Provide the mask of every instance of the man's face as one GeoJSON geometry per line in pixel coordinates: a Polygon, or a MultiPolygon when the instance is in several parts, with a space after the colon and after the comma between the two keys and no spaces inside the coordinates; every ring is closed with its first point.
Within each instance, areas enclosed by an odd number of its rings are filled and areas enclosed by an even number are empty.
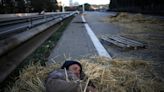
{"type": "Polygon", "coordinates": [[[80,65],[74,64],[70,66],[69,66],[68,70],[72,72],[79,78],[80,78],[80,70],[81,70],[79,66],[80,65]]]}

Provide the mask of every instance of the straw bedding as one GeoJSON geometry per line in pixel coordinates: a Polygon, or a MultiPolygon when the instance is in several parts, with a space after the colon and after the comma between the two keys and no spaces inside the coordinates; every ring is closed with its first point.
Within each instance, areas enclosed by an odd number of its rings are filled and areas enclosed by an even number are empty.
{"type": "MultiPolygon", "coordinates": [[[[79,60],[83,66],[83,69],[86,74],[91,81],[95,84],[97,89],[98,89],[98,92],[159,92],[164,91],[164,83],[162,79],[153,71],[152,63],[144,61],[136,60],[127,61],[117,60],[112,60],[112,61],[106,58],[102,57],[92,57],[88,59],[83,59],[79,60]]],[[[10,85],[6,90],[6,91],[11,92],[45,92],[44,81],[49,72],[60,67],[59,63],[51,66],[45,67],[44,67],[39,64],[32,64],[25,68],[20,74],[19,78],[12,87],[10,85]]]]}

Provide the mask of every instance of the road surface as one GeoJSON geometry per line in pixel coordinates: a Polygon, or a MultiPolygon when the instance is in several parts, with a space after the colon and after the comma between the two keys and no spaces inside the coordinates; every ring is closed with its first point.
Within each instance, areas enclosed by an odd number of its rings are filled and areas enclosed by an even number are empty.
{"type": "MultiPolygon", "coordinates": [[[[64,54],[67,58],[70,57],[73,59],[77,59],[81,58],[85,56],[89,56],[98,55],[96,50],[93,44],[86,31],[87,31],[84,26],[84,23],[81,23],[82,21],[80,16],[77,16],[68,27],[65,31],[59,42],[52,52],[49,58],[49,61],[51,61],[52,57],[55,61],[56,62],[61,62],[65,60],[64,54]]],[[[120,34],[120,32],[124,32],[125,29],[120,27],[117,25],[112,24],[108,22],[105,22],[104,19],[110,16],[115,14],[116,13],[108,12],[85,12],[84,17],[86,21],[97,37],[98,38],[99,38],[104,35],[113,35],[120,34]]],[[[112,45],[107,45],[103,44],[103,45],[107,51],[111,56],[114,59],[120,59],[125,60],[138,59],[150,61],[160,61],[158,62],[164,61],[163,54],[159,54],[163,52],[164,52],[162,49],[160,53],[156,52],[153,52],[153,53],[148,49],[130,50],[124,50],[116,46],[112,45]]]]}
{"type": "MultiPolygon", "coordinates": [[[[57,45],[51,53],[51,54],[49,57],[49,62],[62,62],[66,59],[79,59],[85,57],[98,55],[98,53],[90,38],[84,25],[86,24],[84,23],[81,17],[81,15],[77,15],[66,29],[62,36],[57,45]]],[[[103,22],[102,19],[104,17],[115,14],[113,13],[108,13],[90,12],[86,12],[86,14],[84,14],[84,19],[85,17],[86,21],[89,25],[97,37],[98,38],[103,35],[106,34],[117,34],[120,30],[120,29],[113,25],[108,23],[103,22]]]]}

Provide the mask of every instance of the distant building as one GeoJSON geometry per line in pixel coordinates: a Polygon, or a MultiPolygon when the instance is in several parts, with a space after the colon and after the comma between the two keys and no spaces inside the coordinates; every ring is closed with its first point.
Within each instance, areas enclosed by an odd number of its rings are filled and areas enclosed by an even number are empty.
{"type": "Polygon", "coordinates": [[[78,2],[74,2],[73,5],[74,6],[79,6],[79,3],[78,2]]]}
{"type": "Polygon", "coordinates": [[[91,8],[94,10],[106,11],[108,8],[108,4],[102,4],[100,5],[91,5],[91,8]]]}

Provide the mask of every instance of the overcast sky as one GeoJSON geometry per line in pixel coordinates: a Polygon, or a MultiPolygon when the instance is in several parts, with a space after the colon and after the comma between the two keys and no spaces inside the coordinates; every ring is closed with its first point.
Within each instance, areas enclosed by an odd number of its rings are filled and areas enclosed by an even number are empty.
{"type": "MultiPolygon", "coordinates": [[[[80,4],[86,3],[93,4],[109,4],[109,1],[111,0],[72,0],[74,2],[72,3],[77,2],[80,4]]],[[[69,1],[71,0],[58,0],[58,1],[62,1],[65,5],[69,5],[69,1]]]]}

